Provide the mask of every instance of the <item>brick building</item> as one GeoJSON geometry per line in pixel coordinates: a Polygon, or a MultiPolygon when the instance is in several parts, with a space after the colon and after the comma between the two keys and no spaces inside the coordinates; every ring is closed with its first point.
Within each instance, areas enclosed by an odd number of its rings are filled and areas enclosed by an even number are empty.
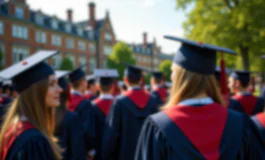
{"type": "MultiPolygon", "coordinates": [[[[66,12],[67,20],[63,20],[55,16],[51,16],[45,13],[40,10],[36,11],[32,10],[25,0],[9,0],[8,2],[0,3],[0,48],[3,53],[4,59],[3,63],[6,67],[23,59],[38,50],[43,49],[47,49],[60,50],[60,54],[47,61],[57,69],[60,65],[63,58],[68,57],[73,62],[74,66],[85,63],[89,64],[85,68],[87,72],[92,72],[96,68],[106,67],[107,58],[112,51],[113,46],[116,42],[116,38],[110,17],[110,14],[107,10],[104,19],[97,19],[96,14],[96,5],[92,2],[88,4],[88,18],[80,22],[74,22],[73,16],[74,18],[73,10],[69,9],[66,12]]],[[[149,69],[157,69],[160,62],[165,57],[161,52],[161,48],[156,43],[155,39],[150,44],[147,40],[147,33],[143,33],[143,42],[140,44],[129,44],[133,51],[133,55],[137,60],[137,65],[139,65],[149,69]]]]}
{"type": "Polygon", "coordinates": [[[157,45],[156,40],[155,38],[153,41],[154,42],[148,42],[147,39],[148,39],[147,34],[145,31],[143,34],[143,42],[139,44],[130,44],[128,45],[132,48],[133,54],[137,62],[136,64],[143,67],[147,69],[154,70],[158,69],[158,67],[161,61],[161,59],[160,57],[162,53],[161,52],[161,47],[157,45]]]}
{"type": "Polygon", "coordinates": [[[78,66],[79,64],[88,63],[86,70],[90,73],[99,63],[101,68],[104,64],[105,56],[111,53],[112,47],[115,42],[115,38],[109,17],[108,11],[105,18],[100,20],[96,20],[95,13],[95,4],[91,2],[88,6],[89,17],[86,26],[82,23],[73,23],[73,12],[70,8],[66,12],[68,19],[64,20],[60,19],[55,16],[50,16],[40,11],[35,11],[31,10],[29,4],[26,3],[26,0],[11,0],[0,5],[0,48],[4,54],[4,65],[8,66],[21,60],[40,49],[51,49],[60,50],[60,54],[48,61],[56,68],[60,67],[61,62],[64,57],[69,57],[75,66],[78,66]]]}

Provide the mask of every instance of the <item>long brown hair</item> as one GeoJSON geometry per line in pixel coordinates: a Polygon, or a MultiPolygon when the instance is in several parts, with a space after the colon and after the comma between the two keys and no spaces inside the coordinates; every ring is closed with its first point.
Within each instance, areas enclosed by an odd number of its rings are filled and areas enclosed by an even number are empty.
{"type": "Polygon", "coordinates": [[[202,93],[208,94],[206,95],[210,97],[214,100],[214,101],[223,105],[224,105],[224,100],[223,100],[219,90],[218,91],[217,83],[215,79],[214,75],[203,75],[189,71],[179,66],[180,65],[173,64],[172,67],[172,71],[176,74],[173,74],[173,84],[170,95],[169,100],[164,106],[163,108],[168,108],[173,106],[177,104],[186,99],[194,97],[202,93]]]}
{"type": "Polygon", "coordinates": [[[35,83],[28,88],[20,93],[16,99],[15,99],[6,115],[0,134],[0,151],[2,151],[4,138],[5,134],[9,128],[11,124],[16,125],[22,115],[25,115],[27,118],[34,126],[37,129],[46,137],[48,141],[55,158],[59,160],[61,159],[61,151],[60,147],[56,144],[55,139],[53,135],[54,125],[54,108],[47,107],[45,104],[45,99],[47,92],[49,83],[48,78],[35,83]]]}

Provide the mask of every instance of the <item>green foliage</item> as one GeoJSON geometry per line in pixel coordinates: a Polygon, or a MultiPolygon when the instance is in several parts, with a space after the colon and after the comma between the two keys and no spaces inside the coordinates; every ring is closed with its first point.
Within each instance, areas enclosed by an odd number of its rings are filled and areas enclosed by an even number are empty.
{"type": "Polygon", "coordinates": [[[107,63],[108,68],[114,68],[118,70],[121,79],[123,77],[125,66],[119,63],[124,62],[125,62],[129,64],[135,65],[136,64],[136,60],[133,57],[133,53],[130,47],[126,44],[122,42],[120,42],[114,45],[112,52],[108,58],[107,63]]]}
{"type": "Polygon", "coordinates": [[[0,70],[2,70],[4,66],[3,67],[4,58],[4,54],[0,48],[0,70]]]}
{"type": "Polygon", "coordinates": [[[144,78],[145,78],[145,84],[150,84],[150,80],[152,76],[151,72],[150,74],[149,72],[148,74],[146,74],[144,78]]]}
{"type": "Polygon", "coordinates": [[[161,71],[166,78],[167,81],[170,81],[171,72],[171,68],[172,62],[171,60],[165,60],[161,62],[159,66],[159,70],[161,71]]]}
{"type": "Polygon", "coordinates": [[[242,1],[236,0],[176,0],[178,9],[183,9],[189,12],[187,15],[188,19],[184,24],[185,36],[191,39],[222,46],[233,49],[239,53],[236,58],[228,58],[227,66],[241,68],[246,70],[253,69],[257,71],[261,70],[260,63],[255,61],[260,59],[260,55],[264,53],[265,49],[264,42],[265,44],[265,24],[263,20],[265,16],[264,8],[265,8],[265,0],[255,0],[251,1],[245,0],[242,1]],[[240,65],[236,62],[242,63],[240,65]],[[254,59],[255,63],[252,63],[254,59]]]}
{"type": "Polygon", "coordinates": [[[60,69],[63,70],[73,70],[74,68],[73,62],[67,57],[65,58],[64,58],[61,64],[60,69]]]}

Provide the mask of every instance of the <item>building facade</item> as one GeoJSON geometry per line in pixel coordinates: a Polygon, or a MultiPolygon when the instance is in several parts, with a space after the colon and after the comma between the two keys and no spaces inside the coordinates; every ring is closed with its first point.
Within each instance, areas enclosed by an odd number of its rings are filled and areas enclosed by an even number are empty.
{"type": "MultiPolygon", "coordinates": [[[[4,59],[2,63],[6,67],[18,62],[40,49],[59,50],[61,54],[59,54],[48,60],[48,61],[55,69],[59,68],[63,59],[67,57],[72,61],[75,67],[84,63],[89,64],[84,68],[89,74],[96,68],[107,67],[107,57],[111,54],[112,49],[116,42],[116,38],[110,17],[110,13],[106,11],[105,17],[101,19],[97,19],[96,14],[96,4],[92,2],[88,4],[88,19],[80,22],[74,22],[73,17],[73,10],[69,9],[66,11],[67,19],[63,20],[55,16],[50,16],[40,10],[36,11],[32,10],[25,0],[10,0],[7,2],[0,4],[0,48],[3,54],[4,59]]],[[[143,42],[140,44],[129,44],[133,51],[133,55],[137,61],[137,65],[150,69],[157,69],[161,61],[165,58],[161,53],[161,48],[156,43],[155,39],[149,44],[147,40],[147,33],[143,33],[143,42]]]]}

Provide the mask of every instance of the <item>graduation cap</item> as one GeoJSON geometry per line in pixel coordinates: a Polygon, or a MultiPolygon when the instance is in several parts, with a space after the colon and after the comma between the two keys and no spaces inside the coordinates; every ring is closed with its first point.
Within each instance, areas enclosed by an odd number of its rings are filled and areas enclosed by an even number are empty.
{"type": "Polygon", "coordinates": [[[96,69],[94,72],[95,77],[97,77],[98,81],[101,85],[109,85],[113,84],[115,77],[116,79],[119,75],[117,70],[113,69],[96,69]]]}
{"type": "Polygon", "coordinates": [[[152,77],[154,77],[156,79],[162,80],[163,79],[163,75],[162,72],[158,71],[153,71],[152,73],[151,71],[152,77]]]}
{"type": "Polygon", "coordinates": [[[139,81],[141,79],[142,75],[142,71],[146,71],[150,72],[149,71],[141,67],[137,66],[122,62],[122,64],[126,66],[127,67],[124,72],[124,76],[125,76],[129,79],[133,81],[139,81]]]}
{"type": "Polygon", "coordinates": [[[165,36],[166,39],[168,39],[181,42],[182,44],[178,51],[174,56],[173,62],[190,71],[201,74],[206,75],[214,74],[216,65],[216,52],[220,52],[232,54],[237,54],[233,50],[212,45],[193,41],[176,37],[170,36],[165,36]]]}
{"type": "Polygon", "coordinates": [[[86,79],[89,85],[90,84],[94,84],[95,83],[95,79],[96,79],[95,75],[88,75],[86,78],[86,79]]]}
{"type": "Polygon", "coordinates": [[[249,71],[234,71],[231,75],[231,77],[240,81],[244,86],[248,84],[250,82],[251,76],[249,71]]]}
{"type": "Polygon", "coordinates": [[[58,79],[58,83],[60,87],[64,90],[68,88],[68,82],[66,78],[70,72],[71,71],[60,70],[56,70],[58,71],[55,71],[56,78],[58,79]]]}
{"type": "Polygon", "coordinates": [[[56,51],[41,50],[20,62],[13,65],[0,72],[0,78],[8,80],[11,79],[15,89],[18,93],[23,91],[33,84],[48,77],[50,75],[54,74],[54,71],[47,63],[43,62],[43,61],[56,54],[60,52],[56,51]]]}
{"type": "Polygon", "coordinates": [[[86,73],[81,69],[87,64],[82,64],[84,65],[81,65],[70,73],[69,76],[69,80],[70,78],[71,83],[73,83],[85,77],[86,73]]]}

